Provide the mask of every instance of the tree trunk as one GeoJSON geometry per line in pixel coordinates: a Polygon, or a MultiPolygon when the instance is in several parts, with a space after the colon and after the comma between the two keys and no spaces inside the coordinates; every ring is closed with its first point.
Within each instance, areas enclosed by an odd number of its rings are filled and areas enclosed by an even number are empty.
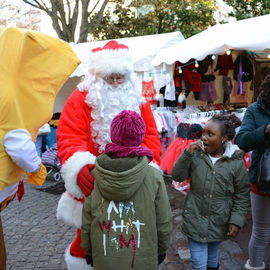
{"type": "Polygon", "coordinates": [[[100,23],[102,19],[104,11],[109,0],[103,0],[103,4],[96,14],[93,16],[91,22],[90,19],[91,15],[96,11],[96,7],[101,0],[98,0],[94,6],[94,7],[89,13],[88,8],[91,0],[50,0],[50,4],[46,5],[43,0],[24,0],[22,1],[32,6],[45,12],[50,16],[52,21],[52,25],[57,34],[59,38],[64,40],[67,42],[75,42],[75,32],[78,25],[78,17],[80,5],[81,2],[81,10],[82,16],[79,34],[79,38],[78,42],[86,42],[88,34],[92,32],[100,23]]]}

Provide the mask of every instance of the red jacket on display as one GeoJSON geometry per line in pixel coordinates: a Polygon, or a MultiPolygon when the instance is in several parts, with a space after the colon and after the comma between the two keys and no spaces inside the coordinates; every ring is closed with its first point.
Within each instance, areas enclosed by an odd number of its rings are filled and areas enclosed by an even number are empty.
{"type": "Polygon", "coordinates": [[[192,71],[188,69],[185,69],[184,72],[184,76],[188,81],[191,86],[191,88],[190,90],[194,92],[199,92],[201,90],[202,84],[202,80],[201,75],[200,73],[196,71],[192,71]]]}

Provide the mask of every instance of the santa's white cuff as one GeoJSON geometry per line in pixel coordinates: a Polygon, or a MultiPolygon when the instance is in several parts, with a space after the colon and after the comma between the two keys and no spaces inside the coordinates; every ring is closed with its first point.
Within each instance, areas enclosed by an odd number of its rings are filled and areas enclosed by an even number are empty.
{"type": "Polygon", "coordinates": [[[81,270],[93,270],[94,268],[89,265],[87,265],[86,259],[78,257],[72,256],[70,253],[70,249],[71,245],[69,245],[65,253],[65,261],[67,265],[68,270],[80,269],[81,270]]]}
{"type": "Polygon", "coordinates": [[[90,164],[94,164],[95,162],[96,157],[92,154],[89,152],[75,152],[62,166],[61,170],[61,174],[65,182],[65,187],[67,191],[75,197],[78,198],[83,198],[84,196],[80,188],[77,184],[77,177],[80,171],[85,165],[90,164]]]}
{"type": "Polygon", "coordinates": [[[58,203],[56,215],[57,219],[60,220],[64,221],[64,223],[74,227],[79,228],[81,227],[82,217],[82,212],[83,204],[82,202],[77,200],[73,197],[67,192],[64,192],[61,197],[58,203]]]}

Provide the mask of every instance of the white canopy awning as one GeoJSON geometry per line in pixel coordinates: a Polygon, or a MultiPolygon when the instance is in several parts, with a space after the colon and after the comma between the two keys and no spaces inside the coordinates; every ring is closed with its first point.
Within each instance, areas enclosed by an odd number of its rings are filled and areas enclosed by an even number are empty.
{"type": "Polygon", "coordinates": [[[177,44],[172,47],[161,50],[154,59],[153,63],[154,67],[160,65],[161,63],[172,64],[177,61],[185,63],[191,59],[202,60],[208,55],[215,54],[224,54],[228,49],[241,50],[245,50],[255,52],[262,52],[267,49],[270,49],[270,15],[261,16],[252,18],[233,22],[225,24],[218,24],[177,44]]]}
{"type": "MultiPolygon", "coordinates": [[[[132,55],[134,66],[135,71],[148,71],[153,69],[152,63],[154,58],[160,50],[167,48],[179,43],[184,40],[183,35],[179,32],[175,32],[160,34],[143,36],[117,39],[116,38],[117,42],[127,45],[132,55]]],[[[110,40],[82,43],[71,45],[74,51],[80,59],[81,63],[77,69],[72,73],[71,77],[84,75],[87,71],[89,54],[93,48],[102,47],[110,40]]]]}

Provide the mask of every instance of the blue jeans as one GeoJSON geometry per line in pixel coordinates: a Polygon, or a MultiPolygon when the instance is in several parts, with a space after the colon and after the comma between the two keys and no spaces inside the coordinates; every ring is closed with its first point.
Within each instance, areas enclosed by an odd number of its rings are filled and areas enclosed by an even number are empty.
{"type": "Polygon", "coordinates": [[[206,270],[208,265],[208,267],[210,267],[214,268],[218,266],[218,255],[220,244],[222,242],[201,243],[188,238],[190,253],[191,251],[191,264],[192,270],[206,270]]]}

